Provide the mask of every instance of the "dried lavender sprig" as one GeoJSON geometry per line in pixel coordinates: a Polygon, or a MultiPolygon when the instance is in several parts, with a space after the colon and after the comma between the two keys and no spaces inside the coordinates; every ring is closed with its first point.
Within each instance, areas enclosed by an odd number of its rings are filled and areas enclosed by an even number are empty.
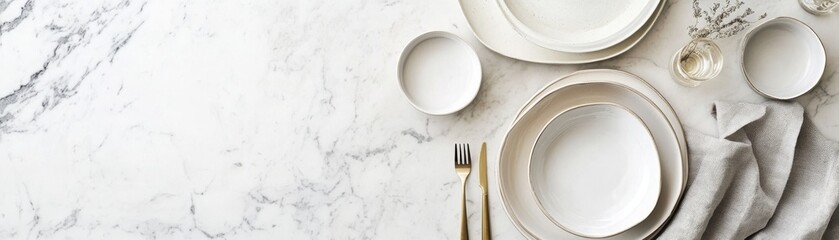
{"type": "Polygon", "coordinates": [[[745,19],[755,13],[751,8],[747,8],[741,13],[730,19],[733,14],[746,4],[741,0],[737,0],[733,2],[730,0],[725,0],[725,4],[713,3],[710,9],[702,9],[699,4],[698,0],[693,0],[692,4],[695,21],[694,25],[688,27],[688,34],[693,38],[709,38],[713,39],[729,37],[735,35],[746,28],[752,23],[763,19],[767,16],[765,13],[759,16],[758,19],[751,21],[745,19]],[[700,19],[705,20],[703,25],[700,29],[700,19]]]}

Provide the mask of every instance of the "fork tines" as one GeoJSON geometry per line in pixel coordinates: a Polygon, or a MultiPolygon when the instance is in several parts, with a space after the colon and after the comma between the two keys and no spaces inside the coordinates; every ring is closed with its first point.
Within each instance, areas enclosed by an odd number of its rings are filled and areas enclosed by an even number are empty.
{"type": "Polygon", "coordinates": [[[470,165],[471,163],[471,151],[469,145],[470,144],[455,144],[455,165],[470,165]]]}

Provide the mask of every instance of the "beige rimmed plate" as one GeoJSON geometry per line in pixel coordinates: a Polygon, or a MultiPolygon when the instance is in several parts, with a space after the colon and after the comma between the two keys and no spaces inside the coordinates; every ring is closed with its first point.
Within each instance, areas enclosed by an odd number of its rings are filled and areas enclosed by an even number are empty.
{"type": "Polygon", "coordinates": [[[672,214],[684,188],[687,176],[687,152],[681,125],[675,113],[666,101],[655,89],[638,77],[622,71],[598,69],[580,71],[554,81],[541,90],[523,106],[506,136],[501,149],[498,169],[499,189],[505,210],[517,229],[527,238],[535,239],[580,238],[554,225],[535,207],[536,201],[530,194],[521,192],[520,188],[530,189],[519,177],[526,174],[520,165],[527,160],[517,160],[530,157],[519,149],[533,144],[533,135],[538,134],[538,129],[531,129],[548,121],[545,116],[527,117],[532,112],[542,112],[546,106],[558,107],[554,100],[549,100],[548,96],[564,95],[564,98],[580,98],[593,97],[590,90],[579,90],[578,85],[590,85],[594,83],[618,86],[635,94],[629,94],[625,91],[615,96],[632,97],[639,97],[655,107],[645,108],[648,116],[657,116],[647,119],[638,111],[645,123],[649,126],[660,152],[662,184],[660,197],[651,215],[638,225],[609,239],[634,239],[647,238],[655,235],[672,214]],[[654,119],[656,123],[647,122],[654,119]],[[648,111],[655,111],[654,115],[648,111]],[[540,123],[535,120],[545,121],[540,123]]]}
{"type": "Polygon", "coordinates": [[[667,118],[679,142],[679,146],[682,152],[682,156],[685,175],[684,174],[685,185],[687,180],[688,162],[687,147],[684,132],[680,121],[674,110],[664,97],[646,81],[635,75],[624,71],[611,69],[592,69],[588,70],[581,70],[555,80],[541,89],[522,106],[517,113],[514,119],[514,123],[539,100],[548,94],[556,90],[569,85],[583,83],[603,81],[622,85],[626,86],[639,93],[645,97],[658,107],[667,118]]]}
{"type": "Polygon", "coordinates": [[[606,0],[564,0],[554,1],[532,0],[497,0],[498,4],[506,18],[517,32],[530,41],[548,49],[566,52],[580,53],[591,52],[601,50],[616,44],[626,39],[641,28],[654,12],[660,0],[624,0],[620,1],[606,0]]]}
{"type": "Polygon", "coordinates": [[[520,60],[539,63],[556,64],[577,64],[593,62],[611,58],[625,52],[638,43],[650,30],[666,4],[667,0],[661,0],[656,7],[654,12],[641,27],[630,36],[621,42],[601,50],[583,53],[575,53],[552,50],[540,46],[526,39],[514,29],[504,16],[503,12],[494,0],[460,0],[461,8],[473,32],[481,43],[493,51],[508,57],[520,60]]]}
{"type": "Polygon", "coordinates": [[[531,187],[541,210],[556,224],[569,232],[583,237],[598,238],[612,236],[625,231],[641,222],[652,212],[658,199],[661,185],[659,155],[650,131],[637,114],[625,107],[612,103],[595,102],[576,106],[560,113],[540,132],[531,154],[529,174],[531,187]]]}

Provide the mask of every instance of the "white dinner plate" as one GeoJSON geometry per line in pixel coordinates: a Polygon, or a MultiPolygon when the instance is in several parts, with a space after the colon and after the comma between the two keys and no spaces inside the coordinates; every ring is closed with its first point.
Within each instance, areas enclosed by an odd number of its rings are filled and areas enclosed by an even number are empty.
{"type": "Polygon", "coordinates": [[[817,85],[824,71],[826,63],[826,53],[821,41],[815,32],[804,23],[796,19],[788,17],[779,17],[764,22],[755,27],[745,36],[741,45],[742,51],[742,68],[747,80],[752,88],[761,95],[771,98],[786,100],[800,96],[807,92],[817,85]]]}
{"type": "Polygon", "coordinates": [[[573,107],[557,115],[544,129],[539,135],[531,155],[529,175],[533,192],[544,213],[556,224],[569,232],[583,237],[600,238],[616,235],[643,221],[653,210],[659,196],[660,188],[660,167],[657,149],[651,134],[646,126],[636,114],[622,106],[609,103],[591,103],[573,107]]]}
{"type": "Polygon", "coordinates": [[[511,23],[512,27],[524,37],[534,43],[546,48],[559,51],[579,53],[601,50],[621,42],[637,31],[650,17],[658,4],[659,0],[624,0],[620,1],[608,0],[556,0],[552,1],[534,0],[497,0],[498,4],[507,20],[511,23]]]}
{"type": "Polygon", "coordinates": [[[406,45],[398,62],[397,77],[401,89],[410,103],[417,109],[428,114],[435,115],[451,114],[464,108],[474,99],[480,88],[482,73],[478,56],[468,43],[452,33],[438,31],[434,31],[420,35],[406,45]]]}
{"type": "MultiPolygon", "coordinates": [[[[588,70],[581,70],[559,78],[551,82],[541,89],[522,106],[517,113],[514,119],[514,123],[539,100],[555,90],[574,84],[596,82],[608,82],[623,85],[639,93],[649,100],[659,108],[666,117],[678,139],[684,167],[684,184],[686,184],[688,168],[688,162],[687,147],[684,132],[680,121],[673,108],[661,94],[647,82],[639,77],[630,73],[624,71],[611,69],[590,69],[588,70]]],[[[682,188],[686,187],[683,184],[682,188]]]]}
{"type": "Polygon", "coordinates": [[[582,53],[575,53],[552,50],[540,46],[526,39],[514,29],[505,17],[497,2],[493,0],[460,0],[460,5],[465,17],[477,39],[489,49],[502,55],[512,58],[530,62],[554,64],[576,64],[593,62],[608,59],[625,52],[639,42],[650,30],[666,4],[666,0],[660,0],[653,14],[642,26],[629,37],[619,43],[598,51],[582,53]]]}
{"type": "MultiPolygon", "coordinates": [[[[543,111],[545,107],[554,104],[536,104],[548,101],[547,97],[561,95],[584,97],[590,97],[590,91],[569,90],[569,87],[583,84],[606,83],[624,87],[656,105],[657,117],[653,123],[636,110],[650,129],[659,151],[661,166],[661,192],[655,208],[648,218],[628,231],[609,238],[612,239],[637,239],[653,236],[670,217],[684,189],[687,178],[687,150],[681,125],[674,111],[666,101],[655,89],[638,77],[625,72],[616,70],[597,69],[580,71],[558,79],[549,84],[534,95],[520,110],[506,135],[500,153],[498,173],[499,189],[505,210],[517,229],[527,238],[555,239],[560,238],[577,238],[573,235],[555,226],[535,206],[537,201],[531,196],[521,192],[520,188],[528,188],[526,181],[521,179],[526,173],[521,169],[528,156],[521,152],[521,148],[534,143],[537,129],[531,129],[539,124],[536,120],[547,122],[544,116],[525,118],[526,113],[543,111]],[[666,129],[659,124],[670,125],[666,129]],[[513,148],[513,143],[518,146],[513,148]],[[533,139],[526,141],[528,137],[533,139]],[[662,113],[665,118],[661,119],[662,113]]],[[[618,96],[633,96],[630,94],[621,94],[618,96]]]]}

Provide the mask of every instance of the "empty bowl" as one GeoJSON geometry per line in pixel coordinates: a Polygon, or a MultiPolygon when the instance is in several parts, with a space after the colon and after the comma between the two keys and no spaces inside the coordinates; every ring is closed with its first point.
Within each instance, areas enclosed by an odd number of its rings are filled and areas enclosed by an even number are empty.
{"type": "Polygon", "coordinates": [[[742,69],[750,86],[757,92],[766,97],[777,99],[786,100],[798,97],[815,87],[822,76],[826,63],[826,54],[821,41],[815,32],[804,23],[796,19],[788,17],[778,17],[759,24],[747,33],[741,45],[742,51],[742,69]]]}
{"type": "Polygon", "coordinates": [[[558,226],[576,235],[591,238],[601,238],[616,235],[629,229],[646,219],[655,207],[660,193],[661,181],[659,155],[650,131],[637,115],[624,107],[611,103],[595,103],[574,107],[559,114],[547,124],[538,137],[532,150],[529,173],[531,186],[540,208],[546,216],[558,226]]]}
{"type": "Polygon", "coordinates": [[[442,115],[454,113],[466,107],[477,95],[481,82],[481,66],[477,55],[469,44],[454,34],[446,32],[435,31],[420,35],[408,44],[403,51],[399,60],[397,73],[400,87],[412,105],[417,109],[430,115],[442,115]]]}

